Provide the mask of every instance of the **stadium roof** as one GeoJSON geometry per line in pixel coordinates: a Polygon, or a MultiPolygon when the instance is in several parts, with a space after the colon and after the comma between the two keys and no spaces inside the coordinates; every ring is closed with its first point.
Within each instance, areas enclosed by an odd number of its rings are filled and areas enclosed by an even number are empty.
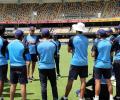
{"type": "MultiPolygon", "coordinates": [[[[15,3],[19,4],[24,3],[41,3],[39,4],[48,3],[55,3],[60,2],[58,3],[71,2],[81,2],[85,1],[83,2],[88,1],[102,1],[100,0],[0,0],[0,3],[15,3]]],[[[109,0],[101,0],[104,1],[111,1],[109,0]]]]}

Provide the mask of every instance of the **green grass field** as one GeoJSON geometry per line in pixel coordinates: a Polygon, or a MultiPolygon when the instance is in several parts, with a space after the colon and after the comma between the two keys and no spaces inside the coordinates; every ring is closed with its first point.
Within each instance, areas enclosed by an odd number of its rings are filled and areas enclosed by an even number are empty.
{"type": "MultiPolygon", "coordinates": [[[[57,81],[58,90],[59,98],[64,95],[64,91],[67,83],[67,78],[69,70],[70,62],[71,58],[71,54],[67,52],[67,45],[66,47],[65,45],[61,47],[60,56],[61,54],[60,59],[60,72],[62,76],[62,78],[59,78],[57,81]]],[[[34,75],[34,76],[36,80],[32,82],[27,84],[27,100],[42,100],[41,97],[41,88],[38,75],[38,70],[36,65],[36,69],[34,75]]],[[[76,90],[80,88],[80,84],[79,77],[76,81],[75,80],[72,88],[72,92],[71,90],[69,97],[69,100],[78,100],[78,97],[76,97],[75,92],[76,90]]],[[[93,63],[93,59],[90,55],[90,49],[91,49],[89,46],[89,58],[88,56],[89,60],[89,77],[86,79],[89,80],[92,76],[93,63]]],[[[9,87],[11,87],[7,84],[5,84],[4,90],[4,94],[5,100],[9,100],[9,87]]],[[[15,100],[21,100],[20,89],[20,85],[18,84],[15,96],[15,100]]],[[[49,81],[48,82],[48,100],[52,100],[52,96],[51,87],[49,81]]]]}

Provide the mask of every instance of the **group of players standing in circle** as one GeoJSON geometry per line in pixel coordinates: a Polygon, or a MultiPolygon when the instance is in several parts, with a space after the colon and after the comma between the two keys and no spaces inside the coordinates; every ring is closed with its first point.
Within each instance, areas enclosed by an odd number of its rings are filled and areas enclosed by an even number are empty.
{"type": "MultiPolygon", "coordinates": [[[[12,40],[9,44],[7,40],[3,38],[5,30],[5,28],[1,27],[0,28],[0,92],[1,100],[5,100],[2,96],[3,89],[4,85],[4,79],[6,78],[8,62],[8,58],[10,61],[10,84],[11,82],[10,91],[10,100],[14,100],[15,90],[16,92],[16,88],[18,81],[21,85],[21,92],[22,100],[26,100],[26,82],[27,84],[29,79],[31,81],[35,79],[34,78],[33,75],[36,63],[38,60],[38,68],[41,86],[41,88],[42,100],[47,100],[47,79],[49,79],[52,88],[53,100],[58,100],[58,92],[56,78],[56,73],[55,66],[57,69],[57,74],[58,78],[60,76],[59,67],[59,50],[61,46],[60,42],[58,41],[57,37],[54,37],[54,39],[50,39],[50,33],[48,29],[42,29],[41,32],[42,39],[40,39],[34,34],[35,28],[36,27],[32,26],[30,28],[30,34],[24,37],[24,32],[20,30],[16,30],[15,34],[15,38],[16,39],[12,40]],[[32,71],[31,69],[30,71],[30,66],[32,63],[32,71]],[[31,71],[31,75],[30,72],[31,71]]],[[[94,67],[93,74],[95,81],[95,95],[94,100],[102,100],[99,96],[100,92],[101,84],[104,78],[106,84],[107,84],[109,95],[109,99],[107,100],[114,100],[113,97],[113,91],[111,81],[110,79],[111,77],[112,68],[115,74],[116,82],[116,95],[115,100],[120,100],[120,76],[119,78],[120,70],[120,46],[119,48],[120,42],[120,25],[119,25],[115,27],[115,33],[118,35],[114,35],[116,36],[111,35],[112,30],[106,31],[102,29],[99,29],[96,33],[97,38],[94,41],[93,46],[91,51],[91,55],[95,58],[94,63],[94,67]]],[[[68,46],[68,52],[72,53],[72,57],[71,64],[69,72],[67,85],[65,91],[65,93],[63,97],[61,97],[61,100],[68,100],[68,96],[71,90],[73,83],[73,81],[77,79],[77,75],[78,76],[80,77],[81,85],[80,89],[79,100],[85,100],[85,95],[84,97],[86,85],[86,79],[88,76],[88,47],[89,43],[88,38],[83,34],[88,31],[83,23],[72,24],[72,29],[74,29],[75,30],[77,34],[69,39],[68,46]]]]}

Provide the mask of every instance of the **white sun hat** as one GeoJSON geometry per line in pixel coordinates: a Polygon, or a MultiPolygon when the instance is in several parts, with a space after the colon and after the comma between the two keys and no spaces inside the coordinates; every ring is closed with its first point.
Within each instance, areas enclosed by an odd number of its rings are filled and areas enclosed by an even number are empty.
{"type": "Polygon", "coordinates": [[[80,31],[84,33],[88,32],[88,29],[86,28],[84,23],[78,22],[80,23],[74,24],[72,25],[72,29],[76,31],[80,31]]]}

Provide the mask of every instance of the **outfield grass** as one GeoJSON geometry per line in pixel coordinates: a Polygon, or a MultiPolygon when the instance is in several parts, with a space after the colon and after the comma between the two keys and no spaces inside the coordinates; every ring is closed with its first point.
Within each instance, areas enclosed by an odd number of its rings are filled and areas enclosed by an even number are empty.
{"type": "MultiPolygon", "coordinates": [[[[67,45],[66,47],[65,45],[61,47],[60,56],[61,54],[60,59],[60,72],[62,76],[62,78],[59,78],[57,81],[58,90],[59,98],[64,95],[65,88],[67,83],[67,78],[69,70],[70,62],[71,58],[71,54],[68,54],[67,49],[67,45]]],[[[27,84],[27,100],[42,100],[41,97],[41,88],[38,75],[38,72],[37,65],[35,71],[34,76],[36,79],[36,80],[32,82],[27,84]]],[[[74,82],[73,86],[72,91],[71,91],[69,96],[69,100],[78,100],[78,97],[76,97],[75,92],[78,88],[79,90],[80,84],[79,78],[74,82]]],[[[91,73],[92,75],[93,63],[93,59],[90,55],[90,49],[91,49],[89,46],[89,52],[88,50],[89,54],[89,77],[86,79],[89,80],[92,76],[91,73]]],[[[5,100],[9,100],[9,87],[11,87],[7,84],[5,84],[4,93],[5,100]]],[[[20,85],[18,84],[15,97],[15,100],[21,100],[20,89],[20,85]]],[[[48,81],[48,100],[52,100],[52,95],[50,83],[48,81]]]]}

